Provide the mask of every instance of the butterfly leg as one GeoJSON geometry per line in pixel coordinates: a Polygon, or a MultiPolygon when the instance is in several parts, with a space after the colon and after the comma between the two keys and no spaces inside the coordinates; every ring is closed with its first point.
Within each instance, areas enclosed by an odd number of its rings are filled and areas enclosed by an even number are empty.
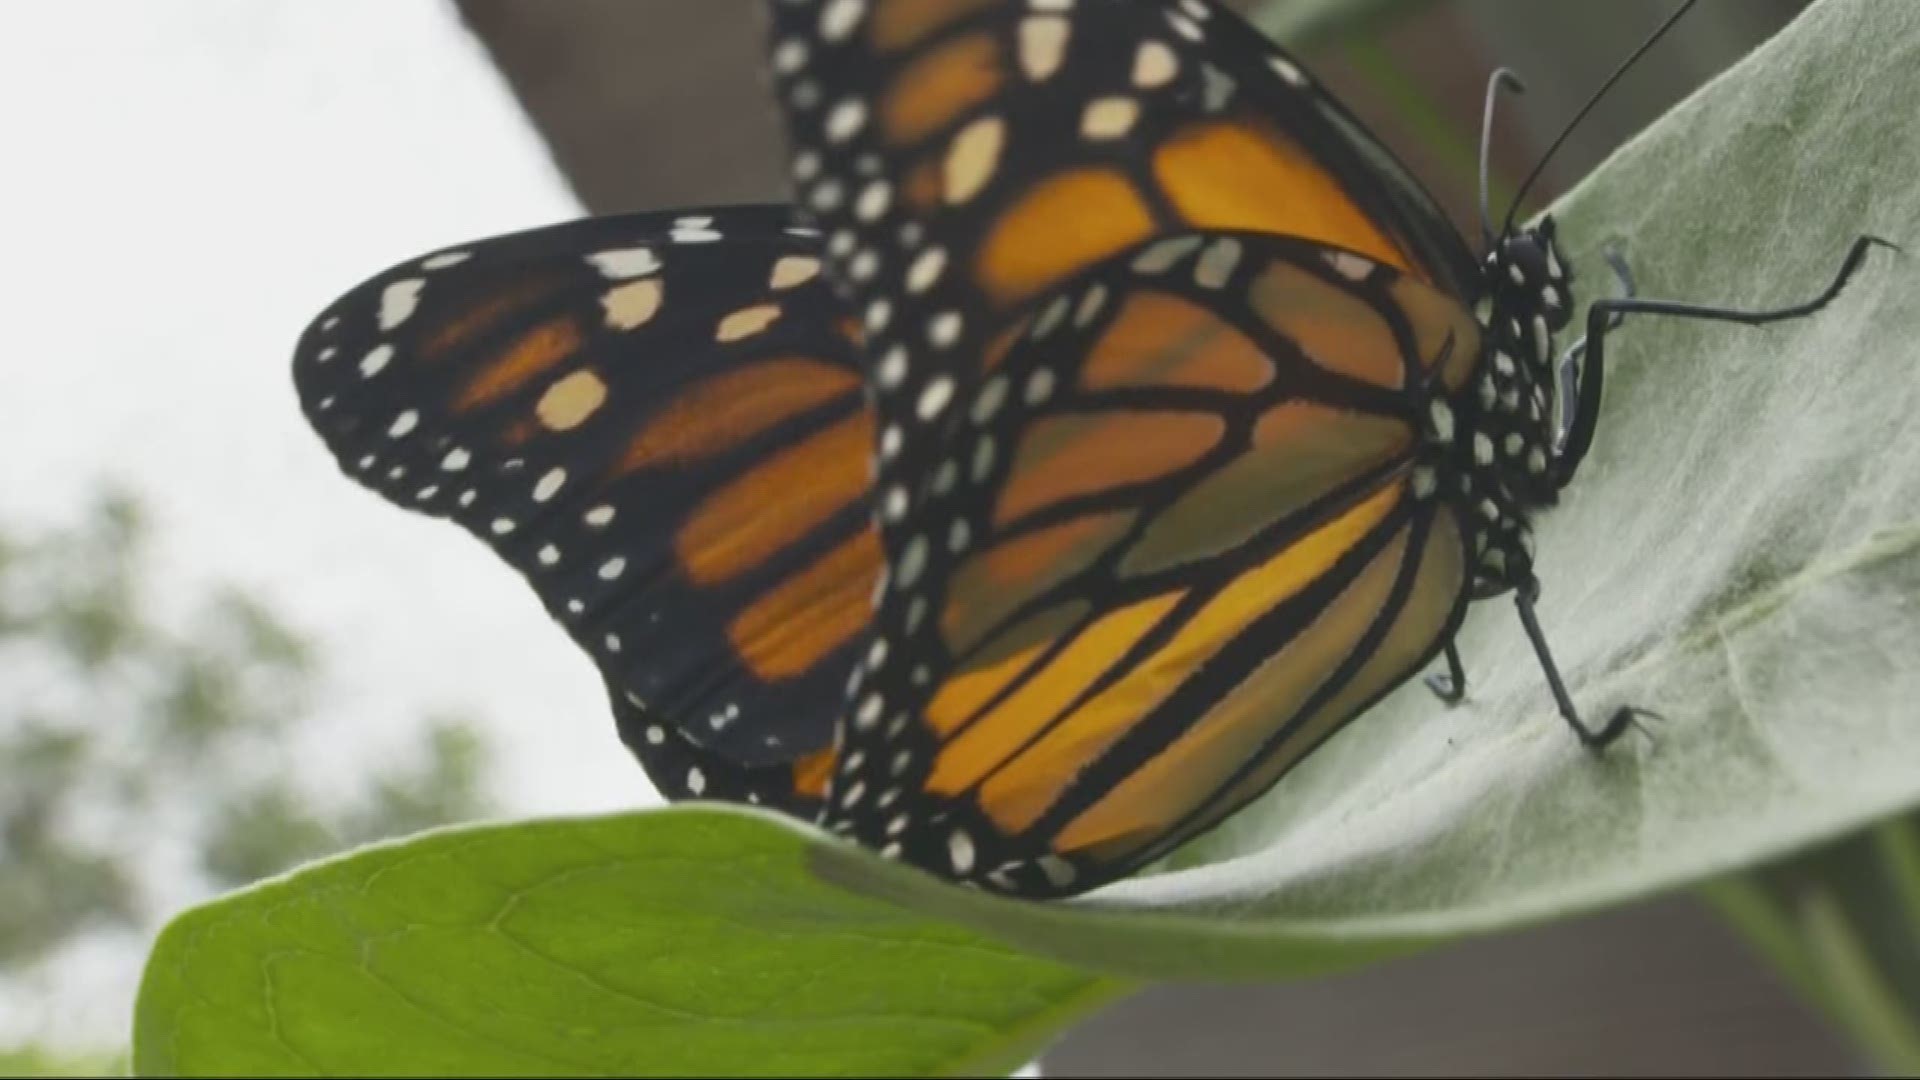
{"type": "Polygon", "coordinates": [[[1456,645],[1449,641],[1445,648],[1445,657],[1449,670],[1446,674],[1430,673],[1425,680],[1426,685],[1444,704],[1451,706],[1457,704],[1465,698],[1466,679],[1463,664],[1456,645]]]}
{"type": "Polygon", "coordinates": [[[1570,477],[1591,444],[1600,405],[1604,373],[1604,337],[1628,314],[1654,314],[1758,326],[1810,316],[1834,301],[1875,245],[1898,251],[1896,244],[1867,234],[1856,239],[1837,274],[1821,294],[1806,302],[1779,308],[1753,311],[1633,297],[1595,300],[1588,309],[1584,364],[1580,379],[1577,409],[1557,465],[1562,483],[1570,477]]]}
{"type": "MultiPolygon", "coordinates": [[[[1559,362],[1556,400],[1560,403],[1559,429],[1556,433],[1556,446],[1563,449],[1577,418],[1578,397],[1569,390],[1579,385],[1580,367],[1587,348],[1587,336],[1582,336],[1564,352],[1559,362]]],[[[1637,287],[1629,266],[1617,250],[1610,249],[1604,252],[1603,257],[1615,275],[1621,297],[1631,299],[1637,296],[1637,287]]],[[[1607,323],[1607,330],[1615,329],[1624,319],[1624,313],[1615,312],[1607,323]]]]}
{"type": "Polygon", "coordinates": [[[1538,579],[1530,577],[1516,588],[1515,597],[1520,620],[1540,663],[1559,711],[1584,746],[1597,751],[1606,749],[1630,728],[1638,728],[1646,733],[1642,720],[1661,720],[1665,718],[1646,710],[1623,706],[1616,710],[1604,725],[1596,731],[1581,719],[1567,691],[1537,618],[1535,605],[1540,589],[1538,579]]]}

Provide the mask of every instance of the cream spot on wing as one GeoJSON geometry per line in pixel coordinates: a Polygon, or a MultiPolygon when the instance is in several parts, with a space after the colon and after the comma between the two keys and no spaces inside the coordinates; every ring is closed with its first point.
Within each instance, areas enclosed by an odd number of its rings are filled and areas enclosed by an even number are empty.
{"type": "Polygon", "coordinates": [[[581,370],[568,375],[551,386],[535,405],[535,413],[541,424],[552,431],[567,431],[578,427],[593,415],[605,402],[608,391],[603,380],[592,370],[581,370]]]}
{"type": "Polygon", "coordinates": [[[1057,71],[1062,63],[1070,33],[1070,24],[1066,18],[1055,16],[1035,16],[1026,19],[1021,23],[1019,56],[1022,68],[1029,79],[1036,82],[1044,81],[1057,71]]]}
{"type": "Polygon", "coordinates": [[[720,323],[716,332],[716,339],[722,343],[734,342],[762,332],[780,317],[781,309],[778,304],[760,304],[741,309],[725,317],[720,323]]]}
{"type": "Polygon", "coordinates": [[[1179,60],[1174,50],[1163,42],[1150,40],[1141,44],[1136,53],[1132,74],[1132,83],[1139,89],[1156,89],[1172,81],[1178,72],[1179,60]]]}
{"type": "Polygon", "coordinates": [[[1088,104],[1083,114],[1081,128],[1083,137],[1095,141],[1110,140],[1124,136],[1130,131],[1140,115],[1139,105],[1132,98],[1121,96],[1111,96],[1097,99],[1088,104]]]}
{"type": "Polygon", "coordinates": [[[805,256],[785,256],[776,262],[770,278],[770,287],[775,290],[784,290],[796,287],[814,279],[819,273],[821,266],[820,261],[816,258],[805,256]]]}
{"type": "Polygon", "coordinates": [[[944,163],[944,195],[947,202],[953,204],[965,203],[978,194],[990,180],[998,166],[1005,139],[1005,121],[998,117],[990,116],[975,120],[957,134],[950,145],[944,163]]]}
{"type": "Polygon", "coordinates": [[[659,312],[663,298],[663,281],[658,278],[645,278],[610,288],[601,298],[606,323],[612,330],[629,331],[646,324],[659,312]]]}
{"type": "Polygon", "coordinates": [[[1220,289],[1226,285],[1239,262],[1242,252],[1241,243],[1232,239],[1223,239],[1215,242],[1204,251],[1195,266],[1195,279],[1198,284],[1208,289],[1220,289]]]}

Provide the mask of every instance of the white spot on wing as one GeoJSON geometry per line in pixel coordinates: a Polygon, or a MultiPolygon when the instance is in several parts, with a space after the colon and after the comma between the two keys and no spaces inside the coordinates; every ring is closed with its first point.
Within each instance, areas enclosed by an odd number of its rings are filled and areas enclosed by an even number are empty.
{"type": "Polygon", "coordinates": [[[940,247],[936,246],[928,248],[915,258],[909,269],[906,280],[906,286],[909,293],[918,294],[924,292],[936,283],[946,267],[947,259],[946,252],[940,247]]]}
{"type": "Polygon", "coordinates": [[[948,846],[950,862],[954,872],[961,874],[969,873],[974,868],[976,855],[974,844],[969,835],[961,830],[955,830],[949,837],[948,846]]]}
{"type": "Polygon", "coordinates": [[[657,255],[647,246],[603,251],[587,256],[587,260],[605,277],[616,280],[638,277],[658,272],[662,265],[657,255]]]}
{"type": "Polygon", "coordinates": [[[957,342],[963,326],[960,314],[954,311],[947,311],[931,319],[928,326],[928,338],[936,346],[942,348],[950,347],[957,342]]]}
{"type": "Polygon", "coordinates": [[[386,368],[393,358],[395,351],[392,345],[382,344],[369,351],[360,363],[360,371],[363,377],[371,378],[386,368]]]}
{"type": "Polygon", "coordinates": [[[820,36],[831,43],[844,39],[857,27],[866,10],[865,0],[830,0],[821,10],[819,28],[820,36]]]}
{"type": "Polygon", "coordinates": [[[922,392],[916,406],[916,413],[922,421],[931,421],[942,413],[950,402],[954,393],[955,385],[951,377],[941,376],[929,382],[922,392]]]}
{"type": "Polygon", "coordinates": [[[1338,273],[1354,281],[1364,280],[1375,269],[1372,261],[1358,255],[1341,251],[1331,251],[1326,254],[1327,263],[1338,273]]]}
{"type": "Polygon", "coordinates": [[[425,285],[425,280],[417,278],[411,278],[391,283],[383,290],[379,314],[379,326],[384,331],[391,331],[405,322],[417,309],[421,293],[425,285]]]}
{"type": "Polygon", "coordinates": [[[1270,60],[1270,66],[1285,82],[1297,88],[1303,88],[1307,86],[1309,81],[1299,67],[1285,58],[1276,57],[1270,60]]]}
{"type": "Polygon", "coordinates": [[[827,116],[825,133],[830,142],[844,143],[857,134],[865,124],[867,117],[867,108],[859,98],[848,98],[837,103],[827,116]]]}

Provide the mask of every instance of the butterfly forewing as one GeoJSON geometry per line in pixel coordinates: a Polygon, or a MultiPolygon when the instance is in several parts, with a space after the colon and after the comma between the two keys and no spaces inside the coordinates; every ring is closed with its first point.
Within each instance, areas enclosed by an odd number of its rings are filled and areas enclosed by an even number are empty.
{"type": "Polygon", "coordinates": [[[800,808],[817,788],[850,663],[865,626],[881,555],[869,522],[868,459],[875,434],[858,367],[858,330],[819,272],[818,238],[779,207],[601,218],[484,241],[404,263],[350,291],[311,325],[293,365],[304,410],[346,472],[396,504],[458,522],[524,575],[548,611],[595,660],[612,694],[623,735],[667,795],[746,798],[800,808]]]}
{"type": "Polygon", "coordinates": [[[1100,260],[1158,236],[1197,230],[1250,230],[1314,240],[1358,251],[1459,293],[1475,280],[1474,259],[1436,207],[1384,150],[1292,62],[1227,10],[1210,3],[1151,0],[1084,0],[1072,4],[953,0],[807,0],[773,4],[772,62],[790,137],[797,196],[824,227],[831,267],[857,302],[869,328],[884,421],[898,426],[896,460],[914,468],[924,417],[973,381],[999,336],[1041,293],[1100,260]]]}

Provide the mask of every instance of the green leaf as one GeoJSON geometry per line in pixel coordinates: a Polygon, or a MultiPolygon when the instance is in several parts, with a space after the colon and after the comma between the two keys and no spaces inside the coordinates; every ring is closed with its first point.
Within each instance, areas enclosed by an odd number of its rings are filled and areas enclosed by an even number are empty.
{"type": "Polygon", "coordinates": [[[1725,877],[1702,889],[1702,896],[1753,943],[1790,985],[1794,986],[1888,1076],[1920,1075],[1920,814],[1884,820],[1873,829],[1750,872],[1725,877]]]}
{"type": "MultiPolygon", "coordinates": [[[[142,1072],[981,1073],[1004,1067],[1130,980],[1192,976],[1307,977],[1471,933],[1496,931],[1698,883],[1861,830],[1920,803],[1920,510],[1920,265],[1877,251],[1842,299],[1817,318],[1768,330],[1642,318],[1610,339],[1608,394],[1598,446],[1562,506],[1538,522],[1544,623],[1577,702],[1596,717],[1627,701],[1664,713],[1656,744],[1630,738],[1599,759],[1580,749],[1559,719],[1507,603],[1482,605],[1462,634],[1472,697],[1449,711],[1411,683],[1316,754],[1268,797],[1180,854],[1179,867],[1064,904],[1015,903],[948,886],[795,825],[745,811],[703,808],[440,833],[328,863],[184,915],[157,942],[136,1016],[136,1067],[142,1072]]],[[[1816,295],[1861,230],[1919,249],[1920,5],[1828,0],[1618,154],[1559,208],[1588,295],[1612,289],[1599,251],[1617,245],[1633,264],[1643,295],[1760,306],[1816,295]]]]}
{"type": "Polygon", "coordinates": [[[1124,986],[1029,954],[934,917],[844,892],[810,874],[811,836],[768,815],[678,808],[671,812],[464,829],[363,851],[197,909],[162,932],[143,984],[134,1036],[140,1074],[915,1075],[934,1072],[1009,1072],[1062,1024],[1124,986]]]}

